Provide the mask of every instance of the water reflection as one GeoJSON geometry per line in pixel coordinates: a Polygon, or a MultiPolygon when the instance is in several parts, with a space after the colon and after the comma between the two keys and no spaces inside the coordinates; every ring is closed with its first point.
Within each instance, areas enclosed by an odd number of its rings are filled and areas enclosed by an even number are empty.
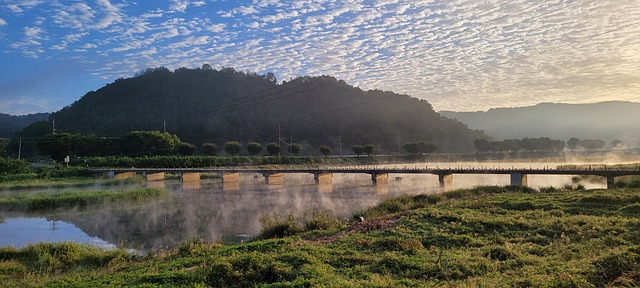
{"type": "MultiPolygon", "coordinates": [[[[300,219],[307,212],[320,208],[341,217],[349,217],[355,212],[373,206],[386,198],[404,194],[436,193],[440,190],[437,176],[429,174],[405,174],[389,175],[388,184],[373,186],[369,174],[332,174],[332,184],[316,185],[312,174],[286,174],[281,184],[266,184],[262,175],[242,174],[239,181],[223,184],[221,179],[205,179],[201,181],[182,182],[178,180],[147,181],[148,187],[166,187],[170,192],[169,197],[112,205],[103,205],[81,208],[62,209],[55,211],[27,213],[15,212],[0,214],[0,219],[6,219],[0,226],[0,246],[10,245],[23,246],[28,242],[73,240],[82,242],[94,241],[145,249],[166,249],[196,236],[208,241],[235,241],[246,240],[258,233],[261,228],[259,221],[260,215],[276,213],[284,214],[293,213],[300,219]],[[55,238],[33,238],[17,236],[16,229],[15,219],[39,219],[46,224],[49,219],[54,219],[69,231],[70,239],[59,240],[55,238]],[[64,225],[71,225],[75,230],[64,225]]],[[[465,188],[481,185],[509,185],[509,175],[454,175],[453,188],[465,188]]],[[[553,186],[560,187],[571,182],[571,176],[557,176],[529,175],[529,184],[534,187],[553,186]]],[[[54,234],[62,234],[65,230],[57,229],[54,234]]],[[[51,234],[45,227],[43,232],[51,234]]]]}
{"type": "Polygon", "coordinates": [[[63,221],[37,217],[20,217],[13,218],[0,222],[0,247],[8,246],[12,246],[16,248],[22,248],[28,245],[28,243],[49,242],[58,242],[71,241],[89,244],[109,249],[116,247],[97,237],[89,236],[73,224],[63,221]]]}

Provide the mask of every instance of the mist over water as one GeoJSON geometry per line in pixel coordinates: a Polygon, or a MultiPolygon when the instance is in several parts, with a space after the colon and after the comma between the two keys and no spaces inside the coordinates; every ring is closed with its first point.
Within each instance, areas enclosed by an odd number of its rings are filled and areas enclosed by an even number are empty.
{"type": "MultiPolygon", "coordinates": [[[[199,182],[181,182],[177,180],[150,181],[143,185],[150,187],[165,187],[171,192],[168,197],[142,200],[142,201],[63,209],[43,212],[0,212],[0,245],[24,246],[28,243],[43,241],[74,241],[100,243],[99,245],[119,245],[139,249],[161,249],[170,248],[186,240],[196,237],[209,241],[219,241],[236,242],[248,240],[259,233],[262,228],[259,219],[262,215],[285,214],[293,213],[300,220],[305,214],[317,210],[323,210],[340,217],[350,217],[354,213],[375,205],[386,198],[406,194],[425,194],[441,192],[436,174],[389,174],[388,185],[373,186],[370,174],[333,174],[333,185],[315,185],[312,173],[302,174],[285,174],[284,185],[267,185],[261,174],[241,174],[241,183],[234,185],[222,185],[221,179],[204,179],[199,182]],[[21,236],[18,226],[33,222],[54,223],[66,229],[50,229],[50,233],[61,237],[38,237],[28,229],[21,230],[28,236],[21,236]],[[8,238],[22,240],[10,242],[8,238]]],[[[461,168],[555,168],[559,163],[435,163],[379,165],[390,168],[413,168],[418,167],[461,168]]],[[[452,189],[469,188],[481,185],[509,185],[509,175],[463,175],[455,174],[452,189]]],[[[559,187],[572,183],[572,176],[528,175],[528,186],[535,188],[554,186],[559,187]]],[[[606,187],[606,183],[598,181],[596,176],[595,182],[580,182],[588,189],[606,187]]],[[[5,191],[1,193],[22,193],[22,191],[5,191]]],[[[112,189],[121,189],[125,186],[112,186],[112,189]]]]}

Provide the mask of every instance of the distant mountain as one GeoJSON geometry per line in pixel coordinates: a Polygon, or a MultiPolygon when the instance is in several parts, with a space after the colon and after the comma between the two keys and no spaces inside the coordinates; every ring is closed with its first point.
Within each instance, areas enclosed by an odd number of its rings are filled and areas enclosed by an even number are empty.
{"type": "Polygon", "coordinates": [[[15,132],[19,131],[33,123],[38,121],[47,120],[51,113],[40,113],[16,116],[0,113],[0,138],[10,138],[14,136],[15,132]]]}
{"type": "Polygon", "coordinates": [[[55,120],[56,131],[89,134],[100,136],[118,136],[134,130],[165,130],[199,147],[201,143],[213,142],[221,145],[226,141],[255,141],[264,144],[278,141],[278,137],[285,142],[303,143],[303,153],[319,153],[317,147],[321,145],[328,145],[333,148],[334,153],[338,153],[340,142],[344,153],[350,153],[352,145],[374,144],[380,153],[395,153],[405,142],[428,141],[437,145],[441,151],[466,152],[474,151],[473,140],[486,137],[483,132],[471,130],[460,122],[446,118],[435,112],[427,101],[380,90],[363,91],[333,77],[301,77],[278,84],[273,74],[260,75],[236,71],[232,68],[225,68],[219,71],[203,66],[203,70],[182,68],[172,71],[165,68],[148,69],[145,73],[132,78],[120,79],[97,90],[88,93],[71,105],[53,114],[51,118],[55,120]]]}
{"type": "Polygon", "coordinates": [[[629,147],[634,147],[640,145],[640,103],[617,101],[589,104],[562,104],[544,103],[529,107],[517,108],[505,108],[491,109],[485,112],[462,112],[440,111],[441,115],[463,122],[473,129],[481,129],[496,140],[511,139],[519,139],[527,137],[548,137],[567,141],[572,137],[583,139],[603,139],[610,145],[611,140],[621,140],[629,147]]]}

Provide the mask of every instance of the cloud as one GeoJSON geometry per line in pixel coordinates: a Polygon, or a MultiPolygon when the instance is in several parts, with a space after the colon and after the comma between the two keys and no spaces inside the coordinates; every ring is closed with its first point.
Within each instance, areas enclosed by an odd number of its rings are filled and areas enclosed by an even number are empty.
{"type": "Polygon", "coordinates": [[[224,23],[220,23],[216,24],[213,24],[207,27],[206,30],[216,33],[223,32],[227,25],[224,23]]]}
{"type": "Polygon", "coordinates": [[[15,13],[20,14],[35,7],[36,6],[43,3],[45,1],[33,0],[19,0],[15,1],[11,1],[14,3],[8,4],[5,7],[11,11],[15,13]]]}
{"type": "Polygon", "coordinates": [[[102,12],[105,14],[99,22],[95,24],[95,28],[102,29],[107,27],[115,23],[120,23],[123,19],[123,15],[119,8],[110,3],[109,0],[99,0],[97,1],[101,8],[102,12]]]}
{"type": "Polygon", "coordinates": [[[4,19],[0,18],[0,26],[4,26],[8,24],[7,23],[4,19]]]}
{"type": "Polygon", "coordinates": [[[20,9],[26,18],[33,14],[19,37],[10,38],[7,49],[19,51],[31,57],[39,57],[46,52],[43,47],[56,51],[56,56],[106,62],[90,72],[106,79],[128,76],[151,65],[163,66],[173,69],[181,67],[199,67],[206,62],[260,73],[273,72],[281,79],[305,75],[331,75],[363,88],[390,90],[429,100],[437,109],[458,110],[473,110],[557,100],[576,102],[618,97],[622,100],[640,101],[640,61],[640,37],[635,36],[640,28],[640,11],[630,2],[600,0],[531,2],[523,1],[410,1],[388,0],[361,1],[297,0],[292,1],[256,0],[241,5],[234,1],[215,1],[215,11],[211,1],[173,0],[167,4],[151,5],[146,2],[123,2],[95,0],[82,2],[12,1],[13,13],[20,9]]]}

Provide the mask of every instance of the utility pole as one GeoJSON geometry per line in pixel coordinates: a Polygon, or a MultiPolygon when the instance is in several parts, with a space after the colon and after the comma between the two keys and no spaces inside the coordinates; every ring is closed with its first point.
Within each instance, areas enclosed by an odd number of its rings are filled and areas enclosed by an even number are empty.
{"type": "Polygon", "coordinates": [[[397,132],[397,136],[398,152],[398,156],[402,155],[401,154],[400,143],[400,133],[398,129],[397,132]]]}
{"type": "Polygon", "coordinates": [[[281,133],[280,124],[278,127],[278,146],[281,146],[281,133]]]}
{"type": "Polygon", "coordinates": [[[166,133],[166,120],[163,120],[163,133],[166,133]]]}
{"type": "Polygon", "coordinates": [[[21,149],[22,137],[19,137],[19,147],[18,156],[18,160],[22,159],[21,158],[21,149]]]}
{"type": "Polygon", "coordinates": [[[339,155],[342,156],[342,140],[341,127],[339,127],[339,155]]]}
{"type": "Polygon", "coordinates": [[[52,119],[52,134],[55,134],[55,119],[52,119]]]}

